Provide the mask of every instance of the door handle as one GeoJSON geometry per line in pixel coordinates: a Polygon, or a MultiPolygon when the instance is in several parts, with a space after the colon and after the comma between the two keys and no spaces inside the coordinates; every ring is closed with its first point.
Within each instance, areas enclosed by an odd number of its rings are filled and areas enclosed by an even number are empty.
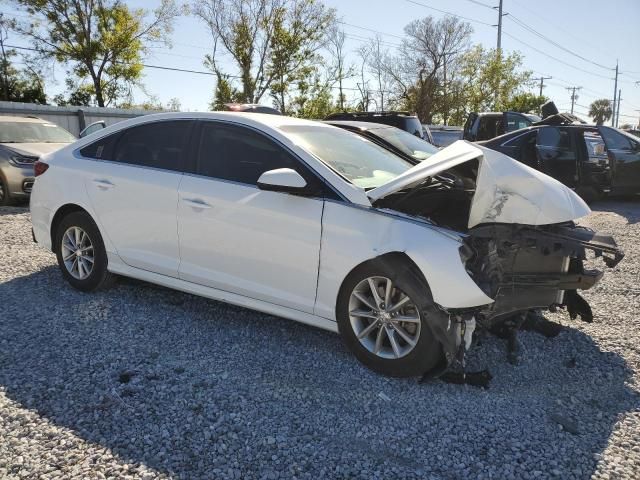
{"type": "Polygon", "coordinates": [[[211,208],[211,205],[200,199],[183,199],[183,202],[193,208],[200,209],[207,209],[211,208]]]}
{"type": "Polygon", "coordinates": [[[111,181],[104,179],[94,179],[93,182],[97,187],[103,190],[111,189],[115,186],[111,181]]]}

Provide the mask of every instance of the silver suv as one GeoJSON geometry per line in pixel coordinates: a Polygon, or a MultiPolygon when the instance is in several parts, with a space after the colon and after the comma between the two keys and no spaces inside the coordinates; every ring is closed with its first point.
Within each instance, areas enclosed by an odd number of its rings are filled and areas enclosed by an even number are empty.
{"type": "Polygon", "coordinates": [[[76,140],[72,134],[57,125],[39,118],[33,117],[0,116],[0,205],[7,205],[17,200],[25,200],[29,198],[34,179],[34,164],[40,156],[58,149],[76,140]]]}

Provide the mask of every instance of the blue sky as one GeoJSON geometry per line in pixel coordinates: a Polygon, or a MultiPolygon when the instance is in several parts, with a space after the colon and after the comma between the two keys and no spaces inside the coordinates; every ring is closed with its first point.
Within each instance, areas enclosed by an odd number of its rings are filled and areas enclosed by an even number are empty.
{"type": "MultiPolygon", "coordinates": [[[[570,109],[570,94],[565,88],[569,86],[582,86],[575,110],[578,114],[586,114],[589,105],[595,98],[612,98],[614,88],[613,71],[596,66],[549,43],[517,24],[518,20],[585,59],[614,69],[617,57],[620,65],[619,87],[622,91],[620,124],[638,122],[640,103],[640,70],[640,0],[508,0],[504,0],[504,11],[511,14],[504,18],[502,46],[506,51],[518,50],[524,55],[524,66],[533,71],[535,77],[554,77],[545,81],[544,94],[553,99],[562,111],[570,109]]],[[[474,29],[472,41],[494,48],[496,41],[497,12],[482,5],[497,5],[497,0],[333,0],[324,0],[327,5],[335,8],[348,35],[347,48],[350,57],[357,63],[355,51],[376,30],[384,33],[383,38],[390,45],[399,43],[405,25],[415,19],[430,15],[438,18],[445,15],[427,6],[467,17],[474,29]]],[[[172,38],[172,49],[156,49],[148,56],[146,63],[203,71],[202,57],[209,51],[211,40],[205,26],[193,17],[180,17],[176,23],[172,38]]],[[[183,110],[205,110],[213,94],[214,80],[211,76],[146,69],[144,83],[147,91],[166,103],[172,96],[180,99],[183,110]]],[[[55,76],[59,83],[50,87],[48,92],[51,96],[63,88],[64,73],[62,68],[57,68],[55,76]]],[[[129,6],[151,8],[159,2],[154,1],[130,0],[129,6]]],[[[142,101],[143,95],[138,91],[136,101],[142,101]]],[[[262,103],[270,103],[269,98],[263,98],[262,103]]]]}

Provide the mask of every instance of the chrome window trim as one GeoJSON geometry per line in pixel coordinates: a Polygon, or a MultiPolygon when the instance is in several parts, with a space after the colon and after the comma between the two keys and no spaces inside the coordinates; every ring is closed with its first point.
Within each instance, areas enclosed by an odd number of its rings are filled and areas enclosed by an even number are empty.
{"type": "Polygon", "coordinates": [[[508,145],[509,143],[514,141],[530,133],[535,131],[537,134],[538,129],[531,129],[507,140],[503,143],[499,145],[502,147],[507,146],[507,147],[512,145],[508,145]]]}

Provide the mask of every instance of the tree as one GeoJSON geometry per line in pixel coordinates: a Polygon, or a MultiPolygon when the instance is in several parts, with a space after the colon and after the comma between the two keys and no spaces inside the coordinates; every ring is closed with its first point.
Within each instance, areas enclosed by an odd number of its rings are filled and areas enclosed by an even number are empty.
{"type": "Polygon", "coordinates": [[[549,100],[547,97],[538,95],[528,92],[521,93],[518,93],[511,97],[505,104],[505,110],[514,111],[524,113],[535,113],[539,112],[541,106],[549,100]]]}
{"type": "Polygon", "coordinates": [[[495,50],[486,50],[480,45],[476,45],[461,57],[460,61],[459,78],[460,86],[465,92],[465,107],[467,111],[482,111],[491,110],[502,111],[507,110],[512,99],[524,89],[530,86],[532,71],[522,70],[522,56],[516,52],[506,55],[502,54],[498,55],[495,50]]]}
{"type": "MultiPolygon", "coordinates": [[[[380,35],[376,35],[369,43],[366,59],[369,72],[373,77],[376,84],[379,101],[377,104],[377,110],[384,111],[385,106],[385,94],[389,93],[393,79],[389,65],[389,55],[388,51],[384,46],[382,39],[380,35]]],[[[387,96],[387,101],[390,99],[387,96]]]]}
{"type": "Polygon", "coordinates": [[[214,48],[212,54],[205,57],[205,64],[218,75],[223,74],[217,62],[217,49],[220,48],[231,57],[237,67],[240,86],[238,91],[239,101],[256,104],[270,89],[279,103],[284,104],[283,99],[290,85],[303,75],[316,51],[322,46],[324,35],[335,17],[334,11],[316,0],[194,0],[193,13],[206,24],[213,38],[214,48]]]}
{"type": "Polygon", "coordinates": [[[281,113],[286,114],[286,97],[292,84],[298,80],[306,78],[312,73],[313,67],[312,62],[319,60],[316,52],[324,44],[327,31],[335,19],[333,10],[329,10],[315,0],[293,0],[290,5],[286,4],[278,8],[275,15],[268,62],[266,71],[268,76],[273,79],[270,85],[270,93],[281,113]]]}
{"type": "Polygon", "coordinates": [[[16,69],[12,63],[12,59],[16,54],[15,50],[5,48],[5,42],[8,37],[8,31],[9,25],[2,17],[0,13],[0,100],[29,103],[46,104],[46,96],[44,90],[41,73],[37,71],[30,62],[25,62],[25,68],[21,70],[16,69]]]}
{"type": "Polygon", "coordinates": [[[77,85],[72,78],[67,78],[66,82],[67,88],[67,97],[61,93],[55,96],[52,100],[59,106],[91,106],[93,94],[93,89],[91,85],[83,84],[77,85]]]}
{"type": "Polygon", "coordinates": [[[166,106],[166,110],[173,111],[177,112],[181,111],[182,106],[180,101],[178,97],[174,97],[169,100],[169,101],[166,106]]]}
{"type": "Polygon", "coordinates": [[[16,30],[32,39],[34,46],[46,57],[54,57],[58,62],[69,64],[74,75],[82,80],[87,79],[91,81],[92,93],[98,106],[105,106],[128,94],[132,85],[140,81],[142,74],[142,56],[152,44],[165,43],[172,29],[173,19],[181,12],[173,0],[161,0],[160,6],[152,12],[150,20],[146,20],[150,13],[143,9],[131,10],[119,0],[14,0],[34,21],[26,23],[16,23],[16,30]]]}
{"type": "Polygon", "coordinates": [[[588,114],[593,120],[597,125],[602,125],[611,118],[612,114],[612,109],[610,100],[606,99],[598,99],[591,103],[588,114]]]}
{"type": "Polygon", "coordinates": [[[345,53],[345,43],[346,35],[344,30],[340,29],[336,23],[329,30],[327,40],[327,48],[332,60],[331,68],[333,73],[332,74],[338,84],[338,100],[337,105],[340,111],[345,111],[345,102],[346,98],[343,89],[343,81],[348,78],[354,76],[355,70],[353,65],[347,63],[345,53]]]}
{"type": "Polygon", "coordinates": [[[291,103],[291,108],[294,115],[302,118],[315,119],[322,119],[336,110],[332,101],[331,88],[328,81],[322,79],[320,74],[316,68],[309,77],[299,80],[297,86],[297,94],[293,99],[291,103]]]}
{"type": "Polygon", "coordinates": [[[423,122],[432,123],[434,115],[440,113],[446,123],[449,109],[453,106],[449,103],[451,84],[451,72],[455,70],[460,57],[468,48],[469,40],[473,30],[469,24],[449,15],[439,20],[429,16],[409,23],[405,28],[405,34],[399,54],[386,68],[393,78],[395,87],[406,108],[416,112],[423,122]]]}
{"type": "Polygon", "coordinates": [[[232,86],[227,75],[217,73],[217,81],[213,101],[208,105],[212,111],[223,110],[226,103],[236,103],[240,97],[240,94],[237,89],[232,86]]]}

